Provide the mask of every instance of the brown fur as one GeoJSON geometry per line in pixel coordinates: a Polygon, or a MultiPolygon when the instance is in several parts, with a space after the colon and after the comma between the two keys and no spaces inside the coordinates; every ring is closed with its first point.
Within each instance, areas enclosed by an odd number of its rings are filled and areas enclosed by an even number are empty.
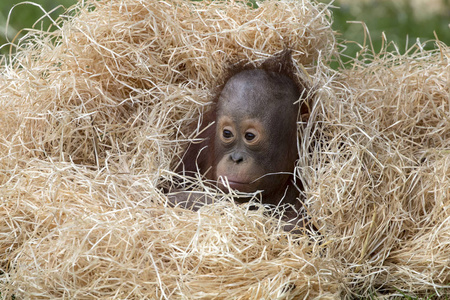
{"type": "MultiPolygon", "coordinates": [[[[218,174],[218,165],[228,179],[232,177],[242,178],[253,177],[241,174],[258,174],[257,179],[243,185],[238,182],[236,186],[243,187],[245,193],[263,189],[262,202],[274,205],[287,204],[294,208],[285,214],[285,218],[299,220],[299,216],[295,212],[301,207],[301,203],[298,199],[300,186],[293,186],[293,173],[298,155],[296,146],[298,137],[296,121],[299,113],[303,115],[308,112],[309,107],[307,101],[296,102],[303,94],[305,87],[295,74],[295,70],[292,60],[290,51],[286,50],[258,64],[252,64],[241,62],[228,67],[223,78],[214,94],[213,108],[205,115],[200,129],[202,142],[189,145],[177,169],[178,173],[190,176],[200,173],[212,184],[226,190],[228,186],[218,180],[222,178],[222,173],[218,174]],[[269,134],[263,142],[262,148],[256,152],[249,146],[236,137],[236,146],[229,147],[218,139],[218,119],[225,116],[227,119],[230,112],[224,112],[224,108],[229,111],[243,106],[244,112],[239,111],[230,114],[233,119],[244,117],[244,123],[246,114],[256,113],[265,114],[267,110],[270,116],[262,117],[258,119],[269,134]],[[238,85],[234,88],[230,88],[225,92],[226,84],[234,78],[245,78],[254,84],[248,87],[237,79],[233,80],[238,85]],[[246,160],[239,165],[236,161],[232,161],[231,157],[235,152],[244,153],[246,160]],[[233,94],[243,92],[246,103],[233,94]],[[223,103],[219,101],[224,95],[230,99],[230,103],[223,103]],[[258,107],[260,99],[266,103],[258,107]],[[260,95],[253,99],[250,94],[260,95]],[[254,185],[258,187],[252,188],[245,189],[254,185]],[[284,119],[291,120],[288,124],[284,119]],[[263,84],[260,80],[266,80],[263,84]],[[291,110],[289,104],[293,105],[291,110]]],[[[209,203],[207,197],[197,197],[188,192],[177,194],[171,201],[173,205],[181,204],[186,208],[197,209],[201,206],[198,202],[209,203]]]]}

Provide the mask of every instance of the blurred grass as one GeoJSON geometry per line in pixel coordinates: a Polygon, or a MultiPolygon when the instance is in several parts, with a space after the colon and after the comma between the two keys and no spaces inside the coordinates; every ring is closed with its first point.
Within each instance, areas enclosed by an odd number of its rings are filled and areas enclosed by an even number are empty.
{"type": "MultiPolygon", "coordinates": [[[[436,39],[435,33],[439,40],[450,46],[450,0],[365,0],[356,1],[348,0],[337,0],[332,4],[340,8],[332,8],[333,18],[333,29],[339,32],[338,41],[352,41],[362,44],[364,43],[365,29],[361,23],[351,23],[354,22],[364,22],[369,31],[372,44],[375,52],[379,52],[383,46],[382,34],[386,34],[387,42],[394,42],[400,54],[402,54],[419,40],[422,44],[428,41],[436,39]]],[[[339,49],[343,55],[343,61],[345,62],[354,57],[361,48],[354,43],[345,43],[348,49],[339,49]]],[[[429,50],[435,47],[434,43],[429,43],[424,45],[424,49],[429,50]]],[[[397,51],[392,44],[389,49],[391,51],[397,51]]],[[[329,0],[323,0],[320,2],[329,3],[329,0]]]]}
{"type": "MultiPolygon", "coordinates": [[[[20,33],[18,37],[23,36],[25,32],[20,32],[22,29],[31,28],[35,22],[45,15],[43,9],[48,13],[59,6],[62,6],[49,14],[54,20],[65,11],[64,7],[68,8],[77,2],[77,0],[31,0],[27,2],[23,0],[0,0],[0,45],[4,45],[0,49],[0,54],[4,54],[9,53],[10,48],[5,44],[14,40],[19,31],[20,33]],[[9,13],[10,15],[9,23],[7,28],[7,22],[9,13]],[[33,1],[36,5],[29,3],[33,1]],[[42,10],[38,5],[41,5],[42,10]]],[[[52,22],[45,16],[42,20],[35,24],[34,28],[47,30],[52,22]]]]}
{"type": "MultiPolygon", "coordinates": [[[[416,6],[420,0],[413,1],[407,0],[362,0],[358,1],[346,0],[337,0],[332,4],[341,8],[332,8],[334,21],[333,29],[340,33],[339,40],[355,41],[362,44],[364,40],[364,27],[360,24],[352,24],[347,21],[361,21],[366,23],[370,33],[375,51],[380,51],[382,42],[382,31],[386,34],[388,41],[394,41],[402,54],[419,38],[421,42],[435,39],[434,30],[440,40],[450,46],[450,0],[432,0],[433,3],[440,2],[442,7],[437,11],[426,13],[424,9],[416,6]]],[[[0,5],[0,46],[12,40],[20,30],[26,28],[31,28],[35,22],[45,14],[39,7],[30,4],[22,4],[17,6],[11,11],[9,25],[6,32],[6,23],[9,12],[14,5],[23,2],[20,0],[1,0],[0,5]]],[[[76,3],[76,0],[34,0],[35,3],[41,5],[44,10],[49,11],[60,5],[67,8],[76,3]]],[[[350,43],[343,54],[352,57],[361,49],[357,45],[350,43]]],[[[33,27],[39,29],[46,29],[51,24],[46,16],[33,27]]],[[[62,7],[51,13],[53,19],[65,11],[62,7]]],[[[5,54],[9,52],[10,46],[0,48],[0,53],[5,54]]],[[[328,4],[331,0],[320,0],[328,4]]],[[[425,3],[431,0],[421,0],[425,3]]],[[[432,47],[431,44],[425,47],[432,47]]],[[[344,57],[344,61],[349,59],[344,57]]]]}

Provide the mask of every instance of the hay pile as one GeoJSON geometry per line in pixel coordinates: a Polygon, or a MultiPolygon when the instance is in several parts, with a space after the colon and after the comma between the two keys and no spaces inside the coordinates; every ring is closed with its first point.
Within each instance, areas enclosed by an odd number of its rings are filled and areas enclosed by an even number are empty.
{"type": "Polygon", "coordinates": [[[319,118],[321,127],[317,137],[327,142],[310,155],[313,162],[308,172],[311,214],[320,221],[327,245],[327,257],[333,257],[342,264],[341,275],[347,291],[368,296],[376,294],[375,290],[388,294],[393,293],[419,296],[450,295],[450,274],[449,270],[450,248],[450,84],[450,48],[439,42],[437,50],[426,52],[416,46],[406,55],[383,53],[375,57],[367,55],[354,61],[353,68],[341,71],[339,81],[334,86],[335,98],[323,103],[323,112],[319,118]]]}
{"type": "Polygon", "coordinates": [[[207,2],[139,0],[95,1],[82,1],[56,24],[60,29],[52,33],[32,32],[18,44],[18,52],[2,68],[0,79],[0,292],[3,297],[34,298],[77,298],[249,299],[338,298],[346,296],[445,295],[450,284],[450,151],[449,47],[440,43],[437,50],[429,52],[418,50],[405,56],[389,54],[355,60],[353,68],[334,73],[328,66],[336,46],[326,6],[305,1],[266,1],[257,10],[236,2],[207,2]],[[312,116],[299,132],[302,137],[297,173],[305,185],[306,206],[319,231],[309,236],[283,233],[279,220],[264,215],[264,208],[250,211],[246,205],[239,206],[210,191],[220,201],[197,212],[169,208],[160,187],[172,180],[172,168],[189,140],[196,137],[195,127],[202,112],[208,109],[211,90],[228,63],[243,60],[258,62],[285,48],[291,48],[301,76],[315,94],[312,116]]]}

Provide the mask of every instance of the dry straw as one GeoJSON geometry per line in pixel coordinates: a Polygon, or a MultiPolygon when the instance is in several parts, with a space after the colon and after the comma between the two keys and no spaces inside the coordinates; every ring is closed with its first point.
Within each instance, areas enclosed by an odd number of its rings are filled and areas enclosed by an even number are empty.
{"type": "Polygon", "coordinates": [[[334,73],[328,66],[336,45],[326,6],[310,1],[265,1],[256,9],[240,2],[128,0],[81,1],[54,25],[60,28],[53,32],[32,31],[16,44],[18,53],[5,60],[0,77],[0,287],[2,297],[32,298],[233,299],[299,299],[410,295],[446,295],[450,286],[450,150],[449,48],[438,41],[436,50],[427,52],[415,46],[408,54],[382,53],[355,59],[352,68],[334,73]],[[245,60],[256,63],[286,48],[291,48],[299,73],[315,94],[309,123],[299,125],[301,155],[295,172],[305,185],[305,207],[319,231],[304,236],[284,233],[279,220],[270,217],[265,207],[250,211],[247,205],[237,206],[227,197],[197,182],[199,189],[217,199],[216,203],[194,212],[168,207],[160,187],[172,181],[171,169],[188,141],[195,138],[199,119],[210,103],[211,91],[229,63],[245,60]]]}

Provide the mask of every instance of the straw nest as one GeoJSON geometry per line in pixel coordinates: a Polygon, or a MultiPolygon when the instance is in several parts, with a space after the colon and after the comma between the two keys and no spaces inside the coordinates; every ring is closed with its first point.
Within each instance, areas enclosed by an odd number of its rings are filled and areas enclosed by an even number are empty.
{"type": "Polygon", "coordinates": [[[83,1],[53,25],[59,28],[54,32],[32,31],[16,45],[18,53],[4,61],[0,78],[0,292],[2,297],[35,298],[267,299],[327,298],[407,295],[449,295],[450,279],[450,86],[449,47],[437,41],[435,50],[426,52],[417,47],[406,55],[384,53],[355,59],[353,68],[334,72],[328,66],[336,45],[327,7],[312,1],[266,1],[256,9],[239,2],[128,0],[90,1],[83,1]],[[219,201],[196,212],[168,207],[161,188],[173,179],[172,168],[188,142],[195,138],[202,113],[209,108],[211,92],[227,64],[243,60],[256,63],[286,48],[292,49],[298,73],[313,93],[312,114],[307,124],[299,124],[300,156],[295,173],[304,184],[305,207],[319,231],[304,235],[284,233],[280,221],[267,215],[264,207],[250,211],[247,205],[236,205],[225,195],[203,188],[219,201]]]}

